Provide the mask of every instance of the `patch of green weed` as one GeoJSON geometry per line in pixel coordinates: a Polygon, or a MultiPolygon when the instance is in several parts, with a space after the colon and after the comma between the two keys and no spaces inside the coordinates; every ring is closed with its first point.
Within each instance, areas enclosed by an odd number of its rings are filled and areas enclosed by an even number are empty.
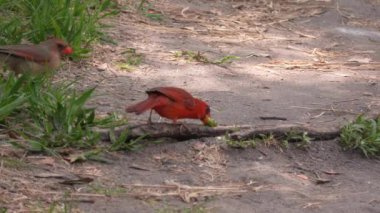
{"type": "MultiPolygon", "coordinates": [[[[118,118],[113,115],[103,118],[96,118],[95,113],[95,109],[86,107],[86,104],[94,91],[94,88],[88,89],[82,92],[77,92],[73,87],[73,82],[67,83],[52,83],[48,76],[44,75],[36,76],[30,76],[24,75],[20,77],[11,75],[4,79],[0,79],[0,118],[2,118],[3,126],[13,131],[23,138],[28,143],[24,147],[32,151],[43,152],[54,154],[52,149],[64,147],[87,148],[93,148],[100,139],[100,135],[93,127],[103,127],[105,126],[112,127],[123,122],[118,122],[118,118]]],[[[22,143],[13,142],[13,144],[22,147],[22,143]]]]}
{"type": "Polygon", "coordinates": [[[177,58],[182,58],[188,61],[193,61],[205,63],[210,63],[209,59],[199,52],[200,51],[196,52],[187,50],[182,50],[180,51],[176,51],[174,52],[174,56],[177,58]]]}
{"type": "Polygon", "coordinates": [[[19,78],[17,78],[12,72],[11,75],[6,78],[0,77],[0,122],[3,122],[5,118],[16,111],[16,110],[21,108],[26,103],[28,95],[22,92],[23,88],[23,86],[27,80],[27,79],[26,75],[19,78]]]}
{"type": "Polygon", "coordinates": [[[375,119],[366,118],[360,114],[353,122],[346,125],[342,128],[340,138],[340,143],[345,149],[352,150],[358,150],[362,152],[366,157],[376,156],[380,156],[380,119],[379,117],[375,119]]]}
{"type": "Polygon", "coordinates": [[[163,21],[163,15],[160,13],[153,12],[156,10],[153,10],[154,5],[150,2],[147,0],[140,0],[140,2],[137,8],[138,10],[138,11],[151,20],[156,21],[163,21]]]}
{"type": "Polygon", "coordinates": [[[186,60],[187,61],[194,61],[203,63],[221,65],[231,63],[232,61],[240,59],[238,56],[230,55],[224,56],[221,58],[214,61],[213,60],[209,60],[206,56],[200,53],[199,51],[197,52],[186,50],[182,50],[180,51],[174,51],[174,57],[177,58],[182,58],[186,60]]]}
{"type": "Polygon", "coordinates": [[[211,211],[202,205],[194,205],[190,207],[179,208],[169,207],[162,208],[155,211],[157,213],[208,213],[211,211]]]}
{"type": "Polygon", "coordinates": [[[126,130],[122,131],[121,132],[118,136],[115,134],[115,132],[114,128],[110,128],[109,133],[110,137],[111,145],[109,149],[112,151],[134,151],[139,149],[143,146],[142,145],[141,143],[145,136],[141,136],[137,138],[132,140],[128,140],[129,134],[130,133],[126,130]]]}
{"type": "Polygon", "coordinates": [[[304,149],[309,147],[311,143],[312,138],[309,137],[307,132],[301,132],[303,133],[297,132],[290,132],[286,134],[286,138],[283,141],[284,144],[288,144],[290,141],[293,142],[297,142],[296,146],[304,149]]]}
{"type": "Polygon", "coordinates": [[[253,140],[234,140],[228,139],[227,138],[226,143],[229,147],[236,148],[244,149],[249,148],[256,148],[256,141],[252,139],[253,140]]]}
{"type": "Polygon", "coordinates": [[[89,192],[106,195],[107,196],[118,196],[126,193],[127,191],[128,190],[122,187],[112,187],[103,185],[99,183],[94,183],[89,185],[89,192]]]}
{"type": "Polygon", "coordinates": [[[119,68],[125,70],[129,71],[133,71],[135,68],[141,64],[143,59],[143,55],[139,53],[136,52],[136,49],[132,48],[128,48],[126,51],[122,52],[122,54],[124,57],[120,63],[118,65],[119,68]]]}
{"type": "Polygon", "coordinates": [[[213,63],[221,65],[223,64],[227,64],[232,62],[233,61],[240,59],[240,57],[232,55],[228,55],[226,56],[225,56],[219,59],[214,62],[213,63]]]}
{"type": "Polygon", "coordinates": [[[0,161],[1,161],[3,166],[6,168],[14,169],[19,170],[27,168],[29,168],[28,166],[23,160],[15,158],[7,157],[0,157],[0,161]]]}

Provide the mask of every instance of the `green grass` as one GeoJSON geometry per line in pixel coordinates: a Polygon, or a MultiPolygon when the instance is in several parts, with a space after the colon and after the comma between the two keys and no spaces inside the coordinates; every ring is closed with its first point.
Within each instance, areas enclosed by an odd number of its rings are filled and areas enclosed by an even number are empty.
{"type": "Polygon", "coordinates": [[[164,18],[162,14],[160,13],[150,12],[155,10],[153,10],[154,5],[150,2],[146,0],[140,0],[140,1],[137,7],[137,10],[142,14],[148,18],[153,21],[159,21],[159,22],[164,20],[164,18]]]}
{"type": "Polygon", "coordinates": [[[227,138],[226,143],[229,147],[240,149],[252,148],[256,148],[256,141],[252,139],[253,140],[234,140],[228,139],[227,138]]]}
{"type": "Polygon", "coordinates": [[[73,211],[73,207],[71,203],[69,202],[58,202],[56,201],[51,204],[50,204],[49,208],[45,210],[45,212],[50,213],[71,213],[76,211],[73,211]]]}
{"type": "Polygon", "coordinates": [[[10,157],[6,157],[0,156],[0,162],[2,162],[3,166],[6,168],[14,169],[19,170],[31,168],[21,159],[10,157]]]}
{"type": "Polygon", "coordinates": [[[307,132],[288,132],[285,137],[276,137],[272,134],[260,134],[249,140],[232,140],[227,137],[225,141],[228,146],[234,148],[246,149],[247,148],[256,148],[257,144],[262,144],[267,147],[273,147],[283,152],[284,150],[289,148],[289,144],[290,142],[294,142],[296,147],[299,148],[305,149],[309,147],[312,139],[308,136],[307,132]]]}
{"type": "Polygon", "coordinates": [[[232,55],[229,55],[225,56],[219,59],[214,62],[215,64],[219,64],[219,65],[231,63],[236,60],[240,59],[240,57],[232,55]]]}
{"type": "Polygon", "coordinates": [[[97,40],[103,36],[101,30],[102,26],[99,21],[107,16],[119,13],[113,0],[57,0],[53,1],[47,0],[0,0],[0,15],[7,19],[0,19],[0,44],[11,44],[20,43],[23,38],[35,43],[45,40],[49,37],[53,36],[65,39],[73,47],[75,51],[72,57],[76,58],[85,56],[89,51],[89,44],[97,40]]]}
{"type": "Polygon", "coordinates": [[[188,50],[183,50],[179,51],[174,51],[174,57],[177,58],[182,58],[190,62],[194,61],[203,63],[208,64],[212,64],[221,65],[228,64],[236,60],[240,59],[240,57],[232,55],[230,55],[224,56],[216,60],[211,60],[209,59],[203,54],[198,51],[199,52],[196,52],[188,50]]]}
{"type": "Polygon", "coordinates": [[[140,136],[139,138],[132,140],[128,140],[128,135],[129,137],[128,131],[122,131],[120,135],[116,136],[114,129],[115,128],[110,128],[110,135],[111,145],[109,148],[110,151],[132,151],[139,150],[142,146],[141,142],[144,137],[146,136],[140,136]]]}
{"type": "Polygon", "coordinates": [[[179,208],[171,207],[166,207],[158,209],[155,210],[156,213],[207,213],[211,212],[211,211],[202,205],[194,205],[190,207],[179,208]]]}
{"type": "MultiPolygon", "coordinates": [[[[12,144],[25,148],[31,151],[44,152],[54,154],[54,148],[71,147],[80,149],[85,148],[87,149],[94,148],[100,140],[100,134],[93,128],[112,128],[126,123],[126,119],[121,119],[113,114],[109,116],[101,118],[96,118],[95,109],[87,107],[86,104],[91,97],[95,88],[91,88],[81,92],[77,92],[73,87],[74,82],[65,83],[65,82],[53,84],[48,76],[25,76],[18,77],[11,75],[6,79],[0,79],[0,121],[3,127],[13,131],[28,143],[24,144],[20,142],[12,142],[12,144]]],[[[120,145],[123,138],[119,139],[115,139],[120,145]]],[[[122,146],[135,146],[127,143],[122,146]]]]}
{"type": "Polygon", "coordinates": [[[124,188],[119,186],[112,187],[103,185],[99,183],[90,183],[88,191],[91,193],[102,194],[108,196],[119,196],[123,194],[127,193],[127,189],[124,188]]]}
{"type": "Polygon", "coordinates": [[[24,76],[20,78],[16,78],[13,74],[11,74],[8,79],[2,78],[0,76],[0,122],[4,120],[5,118],[11,114],[17,109],[21,107],[27,100],[27,95],[22,92],[23,86],[25,82],[27,77],[24,76]]]}
{"type": "Polygon", "coordinates": [[[286,138],[283,140],[283,144],[287,146],[288,146],[289,142],[297,142],[296,146],[300,148],[304,149],[308,148],[311,144],[311,142],[312,138],[309,137],[307,132],[290,132],[286,134],[286,138]]]}
{"type": "Polygon", "coordinates": [[[53,85],[47,78],[41,77],[34,77],[24,84],[24,93],[28,97],[26,107],[17,117],[16,121],[23,119],[28,121],[23,123],[22,128],[16,131],[31,143],[30,149],[33,151],[43,151],[50,148],[63,147],[67,147],[88,148],[94,146],[99,139],[99,135],[90,128],[96,126],[95,113],[95,109],[85,107],[85,103],[89,100],[94,90],[94,88],[85,91],[79,94],[71,87],[72,83],[53,85]]]}
{"type": "Polygon", "coordinates": [[[211,63],[209,59],[198,51],[199,52],[196,52],[188,50],[183,50],[179,51],[175,51],[174,53],[174,57],[178,58],[182,58],[186,60],[191,62],[193,61],[205,63],[211,63]]]}
{"type": "Polygon", "coordinates": [[[53,201],[47,208],[42,207],[45,206],[42,204],[39,208],[34,211],[38,212],[57,213],[66,213],[79,212],[78,209],[75,208],[74,205],[73,201],[67,200],[70,196],[70,192],[66,191],[62,199],[53,201]]]}
{"type": "Polygon", "coordinates": [[[350,150],[358,150],[362,153],[367,157],[376,156],[380,156],[380,119],[379,117],[375,119],[366,118],[363,116],[358,116],[353,122],[346,125],[342,128],[340,138],[340,143],[345,149],[350,150]]]}
{"type": "Polygon", "coordinates": [[[143,55],[139,53],[136,52],[136,49],[132,48],[129,48],[123,52],[122,53],[122,54],[124,57],[120,63],[118,65],[119,68],[123,70],[132,71],[138,66],[142,63],[143,59],[143,55]]]}

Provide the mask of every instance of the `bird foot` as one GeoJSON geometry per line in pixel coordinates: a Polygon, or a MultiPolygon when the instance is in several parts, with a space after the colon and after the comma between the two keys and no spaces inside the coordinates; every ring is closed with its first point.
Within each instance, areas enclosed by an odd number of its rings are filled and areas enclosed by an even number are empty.
{"type": "Polygon", "coordinates": [[[150,118],[147,122],[148,125],[153,125],[153,123],[151,119],[150,118]]]}
{"type": "Polygon", "coordinates": [[[181,136],[183,133],[183,132],[188,134],[191,130],[190,129],[185,123],[181,123],[177,124],[181,127],[179,127],[179,132],[181,136]]]}

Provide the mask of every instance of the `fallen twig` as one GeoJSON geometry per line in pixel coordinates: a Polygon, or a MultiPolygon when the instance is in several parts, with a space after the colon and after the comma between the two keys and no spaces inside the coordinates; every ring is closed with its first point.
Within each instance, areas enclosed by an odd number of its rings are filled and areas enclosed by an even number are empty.
{"type": "Polygon", "coordinates": [[[193,186],[181,184],[173,181],[165,181],[165,184],[161,185],[155,184],[124,184],[123,186],[127,188],[131,192],[127,194],[138,196],[152,196],[156,197],[169,196],[179,196],[183,201],[188,203],[197,198],[215,195],[230,195],[239,194],[247,192],[249,187],[243,184],[235,185],[210,186],[193,186]]]}
{"type": "MultiPolygon", "coordinates": [[[[133,126],[125,126],[114,131],[117,138],[124,130],[129,132],[127,140],[131,140],[145,136],[145,139],[170,138],[181,140],[185,140],[206,137],[214,137],[224,135],[229,135],[232,140],[247,140],[263,134],[266,135],[271,134],[276,138],[283,138],[292,133],[302,133],[307,132],[309,137],[313,138],[315,140],[328,140],[336,138],[340,135],[340,130],[321,131],[320,130],[298,125],[284,125],[272,127],[258,127],[243,125],[245,126],[221,126],[213,128],[194,124],[180,124],[158,123],[153,124],[145,124],[133,126]]],[[[110,141],[110,136],[108,131],[101,131],[102,140],[106,141],[110,141]]]]}
{"type": "Polygon", "coordinates": [[[262,120],[280,120],[285,121],[288,119],[284,117],[270,116],[260,116],[259,118],[262,120]]]}
{"type": "Polygon", "coordinates": [[[319,179],[316,179],[315,183],[316,181],[316,184],[324,184],[329,183],[333,180],[321,178],[317,178],[319,179]]]}
{"type": "MultiPolygon", "coordinates": [[[[144,124],[133,126],[126,126],[119,128],[115,130],[115,134],[117,137],[124,131],[128,131],[128,140],[135,139],[140,137],[145,136],[145,138],[163,138],[167,137],[176,139],[181,140],[185,140],[197,138],[208,137],[214,137],[238,131],[244,129],[250,128],[250,126],[221,126],[213,128],[205,126],[193,124],[181,124],[159,123],[155,123],[153,124],[144,124]]],[[[110,141],[110,136],[108,131],[100,131],[102,140],[106,141],[110,141]]]]}
{"type": "Polygon", "coordinates": [[[290,106],[290,108],[307,109],[312,110],[329,111],[336,113],[343,113],[352,114],[356,115],[360,113],[348,111],[346,110],[342,110],[334,109],[333,107],[329,108],[315,108],[311,107],[295,106],[290,106]]]}
{"type": "MultiPolygon", "coordinates": [[[[55,191],[51,191],[33,190],[29,189],[28,191],[32,192],[33,193],[45,195],[58,195],[67,196],[67,193],[55,191]]],[[[108,196],[103,194],[87,193],[79,193],[73,192],[68,194],[71,196],[88,197],[108,197],[108,196]]]]}
{"type": "Polygon", "coordinates": [[[331,170],[330,171],[322,170],[322,172],[328,175],[340,175],[341,173],[340,172],[336,172],[331,170]]]}
{"type": "Polygon", "coordinates": [[[95,203],[95,200],[94,199],[84,198],[77,198],[73,199],[62,199],[63,201],[71,203],[73,202],[80,203],[95,203]]]}
{"type": "Polygon", "coordinates": [[[334,130],[324,131],[313,129],[309,127],[300,126],[294,125],[281,125],[283,126],[269,127],[258,127],[243,131],[230,134],[230,138],[234,140],[248,140],[256,137],[262,135],[266,135],[270,134],[274,136],[276,138],[285,138],[291,133],[302,133],[307,132],[309,137],[313,138],[315,140],[330,140],[339,137],[340,133],[340,130],[336,129],[334,130]]]}
{"type": "Polygon", "coordinates": [[[143,171],[152,171],[152,169],[147,168],[143,166],[141,166],[137,164],[134,164],[134,163],[130,166],[128,167],[130,168],[143,171]]]}

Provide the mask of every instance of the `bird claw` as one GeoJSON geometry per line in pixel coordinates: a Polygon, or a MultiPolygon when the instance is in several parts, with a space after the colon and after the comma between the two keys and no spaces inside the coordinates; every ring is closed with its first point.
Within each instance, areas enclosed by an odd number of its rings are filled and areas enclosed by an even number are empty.
{"type": "Polygon", "coordinates": [[[182,135],[183,129],[185,129],[185,133],[189,133],[191,131],[189,127],[184,123],[180,123],[177,125],[180,125],[179,130],[180,135],[182,135]]]}
{"type": "Polygon", "coordinates": [[[152,116],[152,111],[151,109],[150,114],[148,120],[148,125],[152,125],[153,123],[151,118],[152,116]]]}

